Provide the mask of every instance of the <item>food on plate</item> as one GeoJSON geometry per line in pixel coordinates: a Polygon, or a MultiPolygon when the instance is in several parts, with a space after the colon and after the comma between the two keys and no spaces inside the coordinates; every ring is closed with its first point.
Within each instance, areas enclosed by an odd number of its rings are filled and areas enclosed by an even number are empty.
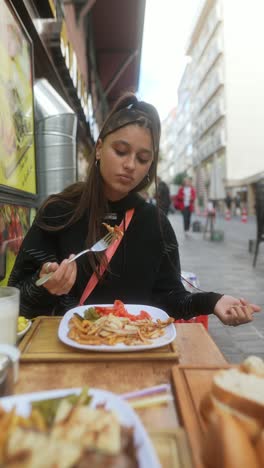
{"type": "Polygon", "coordinates": [[[122,426],[114,412],[106,409],[103,404],[93,408],[84,401],[84,391],[80,398],[73,396],[56,399],[56,410],[47,425],[46,415],[47,405],[53,405],[52,399],[45,401],[45,410],[42,402],[35,402],[28,417],[19,416],[14,407],[10,412],[0,409],[0,466],[22,468],[47,468],[51,467],[62,468],[80,468],[89,466],[96,468],[107,466],[121,466],[125,468],[138,468],[136,449],[134,443],[133,428],[122,426]]]}
{"type": "Polygon", "coordinates": [[[127,311],[123,302],[119,300],[115,300],[113,306],[99,306],[89,307],[84,313],[84,318],[88,320],[96,320],[102,316],[111,314],[118,317],[123,317],[128,318],[132,321],[142,320],[147,319],[151,319],[151,315],[147,312],[142,309],[139,314],[132,314],[127,311]]]}
{"type": "Polygon", "coordinates": [[[251,355],[239,367],[219,371],[214,375],[210,392],[202,399],[200,407],[201,414],[206,424],[207,429],[203,444],[203,457],[206,467],[235,468],[239,466],[263,467],[264,453],[264,377],[262,370],[263,361],[251,355]]]}
{"type": "Polygon", "coordinates": [[[243,371],[250,374],[254,374],[259,376],[264,377],[264,362],[260,357],[256,356],[250,356],[244,360],[240,366],[243,371]]]}
{"type": "Polygon", "coordinates": [[[260,434],[256,441],[256,447],[257,455],[260,461],[261,467],[263,467],[264,465],[264,429],[263,429],[260,434]]]}
{"type": "Polygon", "coordinates": [[[28,326],[29,320],[27,319],[23,316],[19,316],[18,318],[17,325],[17,331],[18,333],[22,331],[28,326]]]}
{"type": "Polygon", "coordinates": [[[219,413],[216,419],[210,422],[208,429],[207,436],[202,446],[202,454],[205,467],[210,468],[260,468],[256,451],[245,433],[236,419],[227,413],[219,413]]]}
{"type": "Polygon", "coordinates": [[[88,390],[85,386],[79,395],[73,394],[66,397],[62,398],[61,397],[32,402],[32,409],[41,414],[41,419],[42,417],[43,422],[47,428],[51,426],[54,421],[59,407],[63,399],[64,404],[69,404],[73,406],[76,405],[80,406],[81,405],[87,405],[91,402],[91,397],[88,392],[88,390]]]}
{"type": "Polygon", "coordinates": [[[225,412],[235,416],[253,437],[259,432],[264,422],[264,378],[251,374],[247,374],[237,369],[233,369],[219,371],[214,378],[210,394],[205,397],[201,405],[201,413],[206,420],[210,418],[216,412],[225,412]]]}
{"type": "Polygon", "coordinates": [[[113,227],[110,225],[106,223],[102,223],[111,234],[112,234],[118,239],[122,238],[124,233],[123,232],[119,227],[119,226],[116,225],[113,227]]]}
{"type": "Polygon", "coordinates": [[[134,315],[123,311],[124,315],[115,314],[111,307],[96,307],[88,309],[83,318],[78,314],[73,315],[68,324],[69,328],[68,337],[80,344],[89,345],[108,345],[112,346],[121,343],[128,345],[152,344],[152,340],[164,335],[165,328],[175,320],[171,317],[164,321],[157,319],[157,321],[152,320],[151,316],[146,311],[141,311],[139,315],[134,315]]]}

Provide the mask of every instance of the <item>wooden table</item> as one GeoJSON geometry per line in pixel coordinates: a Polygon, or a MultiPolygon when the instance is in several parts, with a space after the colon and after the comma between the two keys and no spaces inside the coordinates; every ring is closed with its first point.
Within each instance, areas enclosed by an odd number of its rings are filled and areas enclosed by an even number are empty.
{"type": "MultiPolygon", "coordinates": [[[[15,389],[16,394],[61,388],[81,387],[85,385],[111,391],[115,393],[123,393],[142,388],[156,385],[171,382],[171,368],[176,364],[196,366],[226,366],[226,360],[202,324],[186,324],[176,324],[177,335],[176,342],[180,355],[179,360],[164,359],[154,360],[144,360],[144,356],[136,361],[131,359],[118,361],[109,359],[105,361],[77,362],[64,361],[40,362],[21,362],[19,380],[15,389]]],[[[180,425],[174,399],[167,405],[154,407],[138,410],[139,415],[148,431],[175,430],[180,425]]]]}
{"type": "MultiPolygon", "coordinates": [[[[172,365],[178,363],[165,359],[161,361],[122,361],[92,362],[21,362],[19,380],[16,386],[15,394],[60,388],[79,387],[86,385],[93,387],[105,389],[117,393],[123,393],[149,386],[170,382],[172,365]]],[[[209,366],[217,366],[226,365],[226,360],[210,336],[201,324],[176,324],[177,334],[176,341],[180,354],[179,363],[186,365],[209,366]]],[[[173,401],[167,406],[141,410],[140,414],[146,427],[151,429],[172,428],[179,424],[173,401]]]]}

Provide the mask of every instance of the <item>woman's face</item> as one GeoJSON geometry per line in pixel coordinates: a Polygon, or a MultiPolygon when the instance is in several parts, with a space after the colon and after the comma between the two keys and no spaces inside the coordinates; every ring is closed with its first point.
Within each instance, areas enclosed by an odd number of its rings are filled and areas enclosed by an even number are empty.
{"type": "Polygon", "coordinates": [[[142,181],[147,175],[153,160],[153,153],[152,140],[150,130],[131,123],[106,136],[104,140],[99,140],[96,149],[96,159],[100,159],[100,172],[104,182],[105,194],[108,199],[112,201],[116,201],[122,199],[142,181]]]}

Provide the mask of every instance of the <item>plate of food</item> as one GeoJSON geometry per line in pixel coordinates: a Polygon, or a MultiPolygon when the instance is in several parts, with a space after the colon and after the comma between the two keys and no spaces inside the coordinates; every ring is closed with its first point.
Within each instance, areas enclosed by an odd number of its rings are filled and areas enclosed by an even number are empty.
{"type": "Polygon", "coordinates": [[[1,439],[0,465],[7,466],[10,460],[17,460],[24,456],[24,466],[56,466],[65,468],[91,466],[95,468],[105,466],[119,466],[131,468],[161,468],[154,448],[145,429],[136,413],[122,398],[107,391],[96,389],[62,389],[8,397],[0,399],[0,427],[4,422],[7,436],[1,439]],[[40,460],[44,460],[42,464],[38,464],[40,460]]]}
{"type": "Polygon", "coordinates": [[[23,316],[19,316],[18,318],[17,325],[17,339],[21,339],[27,332],[30,328],[32,324],[31,320],[28,319],[23,316]]]}
{"type": "Polygon", "coordinates": [[[70,346],[80,349],[107,352],[124,352],[145,350],[162,347],[172,342],[176,336],[176,331],[173,318],[169,317],[167,313],[161,309],[152,306],[129,304],[124,305],[121,301],[117,300],[112,304],[81,306],[77,307],[68,311],[61,320],[58,331],[58,337],[64,343],[70,346]]]}

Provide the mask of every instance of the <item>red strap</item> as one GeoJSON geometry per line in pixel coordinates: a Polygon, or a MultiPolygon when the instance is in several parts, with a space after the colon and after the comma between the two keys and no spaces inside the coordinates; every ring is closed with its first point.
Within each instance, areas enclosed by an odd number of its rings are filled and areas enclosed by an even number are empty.
{"type": "MultiPolygon", "coordinates": [[[[96,286],[98,282],[98,278],[96,274],[94,273],[93,273],[86,286],[81,297],[79,305],[83,305],[84,303],[96,286]]],[[[108,264],[109,264],[111,259],[118,247],[122,239],[121,235],[120,237],[113,242],[108,248],[105,253],[107,258],[108,264]]],[[[125,229],[127,229],[133,216],[134,212],[134,208],[128,210],[125,215],[125,229]]],[[[106,268],[106,265],[100,265],[100,276],[102,276],[106,268]]],[[[119,226],[121,230],[123,226],[124,225],[123,220],[122,220],[119,226]]]]}

